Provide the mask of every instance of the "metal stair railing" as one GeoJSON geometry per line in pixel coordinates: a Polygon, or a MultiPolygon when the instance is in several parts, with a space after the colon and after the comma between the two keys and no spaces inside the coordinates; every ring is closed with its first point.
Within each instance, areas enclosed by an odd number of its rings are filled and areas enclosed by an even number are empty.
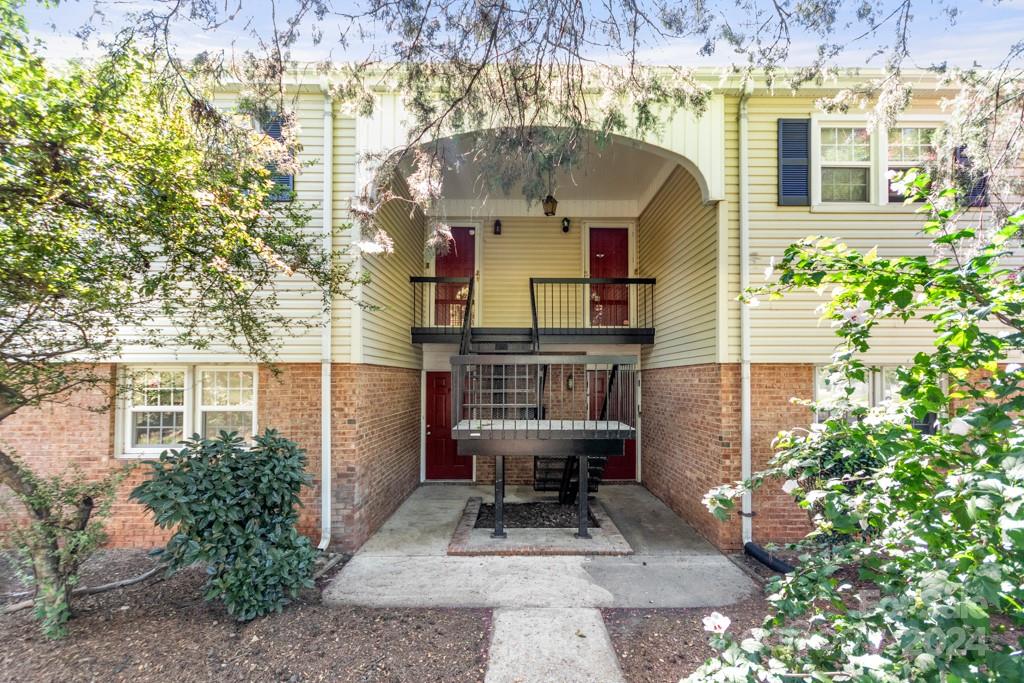
{"type": "Polygon", "coordinates": [[[470,351],[470,347],[472,331],[472,313],[474,301],[475,278],[469,277],[468,290],[466,305],[463,314],[462,329],[460,343],[460,355],[467,355],[470,351]]]}

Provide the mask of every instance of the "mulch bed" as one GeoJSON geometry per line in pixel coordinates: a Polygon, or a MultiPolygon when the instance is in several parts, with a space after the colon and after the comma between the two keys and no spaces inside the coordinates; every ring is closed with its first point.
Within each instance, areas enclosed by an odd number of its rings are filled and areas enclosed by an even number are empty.
{"type": "Polygon", "coordinates": [[[759,593],[742,602],[727,607],[691,609],[603,609],[602,613],[626,680],[631,683],[675,683],[695,670],[716,651],[708,644],[710,634],[704,631],[702,619],[716,610],[733,620],[728,630],[735,635],[748,634],[751,628],[760,627],[768,611],[767,603],[759,593]]]}
{"type": "MultiPolygon", "coordinates": [[[[281,613],[245,624],[236,623],[218,603],[206,603],[200,595],[206,572],[194,567],[164,579],[78,599],[68,638],[51,642],[40,634],[28,610],[0,617],[0,681],[24,682],[47,681],[172,681],[184,683],[195,681],[481,681],[484,677],[491,626],[490,610],[328,608],[320,603],[320,590],[310,590],[281,613]]],[[[153,564],[143,551],[107,551],[92,558],[84,569],[81,585],[91,585],[138,575],[153,564]]],[[[14,601],[7,595],[20,589],[9,567],[0,567],[0,601],[14,601]]]]}
{"type": "MultiPolygon", "coordinates": [[[[504,508],[504,526],[508,528],[577,528],[577,505],[563,505],[556,502],[530,502],[528,503],[505,503],[504,508]]],[[[480,504],[479,512],[474,528],[494,528],[494,504],[480,504]]],[[[597,529],[599,526],[588,506],[589,527],[597,529]]]]}

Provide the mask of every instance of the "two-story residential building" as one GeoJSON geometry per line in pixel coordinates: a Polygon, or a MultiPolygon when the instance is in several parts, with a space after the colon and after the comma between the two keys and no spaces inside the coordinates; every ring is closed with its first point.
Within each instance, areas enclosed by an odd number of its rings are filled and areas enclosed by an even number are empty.
{"type": "MultiPolygon", "coordinates": [[[[131,348],[110,363],[111,388],[132,372],[149,388],[120,400],[115,411],[102,414],[64,405],[22,412],[5,422],[0,436],[31,463],[47,471],[74,462],[95,473],[131,459],[152,457],[191,433],[277,429],[307,449],[313,481],[303,517],[304,531],[347,549],[357,548],[421,482],[494,481],[497,456],[508,453],[507,482],[551,486],[565,471],[549,458],[572,440],[619,443],[622,452],[595,461],[604,480],[639,481],[720,548],[733,550],[752,537],[762,542],[792,539],[806,532],[807,518],[782,491],[769,487],[753,497],[747,517],[726,524],[713,520],[700,503],[706,491],[765,465],[776,431],[811,423],[808,410],[789,401],[819,393],[816,368],[828,362],[836,342],[830,327],[818,323],[819,294],[810,293],[744,308],[736,299],[745,285],[763,283],[765,269],[790,243],[810,234],[829,234],[884,255],[928,253],[928,240],[918,234],[921,218],[889,192],[887,170],[918,165],[930,155],[929,134],[943,122],[937,80],[917,75],[915,102],[892,128],[870,123],[867,111],[832,116],[819,113],[814,100],[845,85],[807,86],[797,93],[758,87],[745,91],[706,74],[713,94],[703,115],[680,111],[657,133],[644,140],[619,137],[555,180],[555,215],[515,195],[480,197],[471,162],[446,171],[441,215],[452,226],[453,244],[443,256],[425,253],[426,218],[397,203],[382,215],[396,248],[389,254],[358,253],[356,228],[331,235],[331,228],[348,224],[352,196],[371,178],[365,155],[396,147],[406,135],[401,93],[378,90],[373,114],[361,117],[342,109],[318,82],[297,80],[290,91],[302,142],[302,170],[293,180],[295,199],[314,208],[310,230],[319,231],[371,278],[354,296],[372,305],[367,310],[338,299],[325,322],[282,339],[276,372],[223,350],[131,348]]],[[[870,401],[885,395],[885,367],[901,363],[931,343],[925,327],[914,323],[881,330],[869,359],[880,371],[863,396],[870,401]]],[[[115,545],[149,545],[160,537],[137,504],[120,501],[109,526],[115,545]]],[[[281,302],[298,318],[322,316],[318,295],[308,283],[294,282],[281,302]]],[[[457,152],[465,142],[457,136],[441,142],[457,152]]]]}

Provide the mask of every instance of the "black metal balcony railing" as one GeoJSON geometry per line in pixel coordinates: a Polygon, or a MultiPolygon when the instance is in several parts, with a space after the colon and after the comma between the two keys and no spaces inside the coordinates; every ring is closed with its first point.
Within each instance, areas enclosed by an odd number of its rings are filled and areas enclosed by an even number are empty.
{"type": "MultiPolygon", "coordinates": [[[[530,455],[544,454],[545,449],[564,457],[581,441],[606,442],[608,454],[621,454],[621,440],[636,438],[636,358],[631,356],[542,355],[474,355],[452,357],[452,435],[459,443],[460,452],[484,454],[488,445],[499,448],[506,455],[515,455],[524,447],[530,455]],[[500,444],[487,443],[497,440],[505,442],[500,444]]],[[[585,454],[598,455],[593,449],[587,449],[585,454]]]]}
{"type": "Polygon", "coordinates": [[[410,282],[412,286],[413,330],[414,336],[436,336],[438,341],[455,339],[462,335],[464,327],[471,322],[472,316],[474,283],[472,277],[452,277],[410,276],[410,282]]]}
{"type": "Polygon", "coordinates": [[[611,341],[652,343],[654,334],[654,294],[655,278],[530,278],[531,308],[534,328],[539,336],[602,337],[611,341]]]}

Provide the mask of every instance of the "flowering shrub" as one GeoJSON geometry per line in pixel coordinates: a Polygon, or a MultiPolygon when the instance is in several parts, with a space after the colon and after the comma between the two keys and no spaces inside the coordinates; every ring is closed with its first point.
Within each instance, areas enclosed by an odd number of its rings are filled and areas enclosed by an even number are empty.
{"type": "Polygon", "coordinates": [[[705,620],[719,654],[691,677],[693,681],[928,680],[940,681],[1024,680],[1021,629],[1024,617],[1024,370],[1009,360],[1024,352],[1024,289],[1019,284],[1020,268],[1008,259],[1024,225],[1024,213],[1013,214],[992,228],[967,227],[953,192],[940,193],[947,207],[927,203],[924,232],[931,236],[936,255],[884,259],[873,250],[863,254],[829,238],[811,237],[789,247],[778,267],[778,280],[747,294],[775,298],[793,289],[833,287],[831,300],[821,309],[841,339],[828,376],[840,398],[814,407],[830,416],[820,424],[779,434],[771,467],[748,481],[717,488],[706,495],[705,504],[718,518],[726,517],[744,491],[779,482],[813,518],[814,530],[793,548],[801,554],[798,569],[768,585],[773,614],[748,639],[736,640],[721,619],[705,620]],[[921,352],[896,372],[894,395],[873,409],[852,402],[855,383],[866,381],[870,370],[862,360],[877,326],[916,318],[927,322],[935,334],[935,349],[921,352]],[[920,423],[937,414],[938,430],[921,430],[920,423]]]}

